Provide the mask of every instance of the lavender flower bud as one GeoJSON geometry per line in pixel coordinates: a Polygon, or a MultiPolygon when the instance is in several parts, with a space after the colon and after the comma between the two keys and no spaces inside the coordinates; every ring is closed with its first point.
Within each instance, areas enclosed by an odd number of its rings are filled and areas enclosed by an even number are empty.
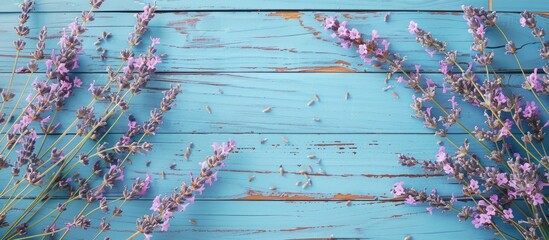
{"type": "Polygon", "coordinates": [[[2,213],[1,215],[0,213],[0,228],[6,227],[10,225],[9,224],[6,220],[6,213],[2,213]]]}
{"type": "Polygon", "coordinates": [[[28,27],[24,25],[20,25],[16,27],[14,27],[14,28],[19,36],[22,37],[28,35],[30,31],[28,27]]]}
{"type": "Polygon", "coordinates": [[[12,176],[17,177],[15,176],[19,176],[20,170],[20,168],[15,166],[13,168],[12,166],[11,172],[12,176]]]}
{"type": "Polygon", "coordinates": [[[536,27],[536,21],[534,16],[532,13],[525,10],[521,14],[520,23],[522,27],[526,27],[527,26],[532,29],[536,27]]]}
{"type": "Polygon", "coordinates": [[[28,226],[29,226],[27,222],[25,222],[21,224],[17,226],[16,225],[16,230],[19,235],[25,235],[27,234],[28,226]]]}
{"type": "Polygon", "coordinates": [[[414,157],[405,155],[403,154],[399,154],[398,159],[398,161],[401,165],[410,167],[418,164],[418,162],[414,157]]]}
{"type": "Polygon", "coordinates": [[[151,234],[155,228],[157,228],[159,224],[158,223],[155,217],[147,215],[145,215],[141,218],[138,218],[136,221],[136,230],[144,234],[151,234]]]}
{"type": "Polygon", "coordinates": [[[114,182],[117,181],[123,181],[124,177],[123,170],[120,166],[115,165],[111,165],[108,171],[105,173],[103,178],[105,185],[111,188],[114,186],[114,182]]]}
{"type": "Polygon", "coordinates": [[[27,67],[30,72],[36,72],[38,69],[38,65],[35,60],[30,60],[27,66],[27,67]]]}
{"type": "Polygon", "coordinates": [[[463,206],[461,210],[458,214],[459,221],[464,221],[472,217],[473,217],[474,209],[471,207],[467,206],[463,206]]]}
{"type": "Polygon", "coordinates": [[[180,86],[180,84],[175,84],[177,85],[172,85],[169,90],[164,92],[164,96],[162,99],[160,110],[163,112],[166,112],[170,110],[172,105],[176,98],[179,93],[181,93],[180,86]]]}
{"type": "Polygon", "coordinates": [[[92,12],[86,11],[82,11],[82,22],[90,22],[94,20],[94,13],[92,12]]]}
{"type": "Polygon", "coordinates": [[[545,36],[545,32],[543,28],[537,27],[535,27],[532,31],[532,35],[535,37],[539,38],[543,38],[545,36]]]}
{"type": "Polygon", "coordinates": [[[549,44],[545,43],[547,44],[544,44],[544,48],[543,46],[539,51],[540,51],[540,56],[542,59],[546,59],[549,60],[549,44]]]}
{"type": "Polygon", "coordinates": [[[85,198],[88,203],[92,203],[103,198],[103,196],[101,192],[99,191],[87,191],[85,194],[86,197],[85,198]]]}
{"type": "Polygon", "coordinates": [[[79,160],[82,164],[87,165],[89,164],[89,156],[86,154],[83,153],[79,155],[79,160]]]}
{"type": "Polygon", "coordinates": [[[122,212],[123,212],[121,208],[119,208],[116,206],[115,205],[113,212],[113,216],[121,216],[122,212]]]}
{"type": "Polygon", "coordinates": [[[41,30],[38,37],[38,43],[37,41],[36,47],[37,49],[31,53],[31,56],[36,60],[40,60],[44,58],[44,52],[43,52],[45,48],[45,42],[47,35],[47,28],[44,26],[41,30]]]}
{"type": "Polygon", "coordinates": [[[100,175],[102,174],[101,162],[100,161],[96,161],[93,166],[92,169],[93,174],[100,175]]]}
{"type": "Polygon", "coordinates": [[[481,54],[477,54],[474,58],[474,59],[479,65],[483,66],[487,66],[492,64],[492,61],[494,57],[494,53],[492,52],[486,53],[488,52],[482,52],[481,54]]]}
{"type": "Polygon", "coordinates": [[[15,49],[19,51],[23,50],[26,44],[25,40],[19,39],[13,42],[13,44],[15,49]]]}
{"type": "Polygon", "coordinates": [[[58,203],[57,208],[58,211],[61,212],[62,212],[66,211],[66,205],[61,203],[58,203]]]}
{"type": "Polygon", "coordinates": [[[101,220],[100,227],[101,231],[107,231],[111,229],[111,224],[107,222],[105,217],[104,216],[101,220]]]}
{"type": "Polygon", "coordinates": [[[98,9],[99,9],[104,2],[106,0],[90,0],[89,2],[92,7],[98,9]]]}
{"type": "Polygon", "coordinates": [[[505,50],[506,50],[505,54],[515,54],[516,52],[516,47],[513,41],[509,41],[505,46],[505,50]]]}
{"type": "Polygon", "coordinates": [[[130,58],[134,57],[134,53],[130,50],[129,49],[125,49],[125,50],[120,51],[120,54],[123,61],[127,61],[130,58]]]}
{"type": "Polygon", "coordinates": [[[4,158],[1,154],[0,157],[0,170],[7,168],[11,166],[8,159],[4,158]]]}
{"type": "Polygon", "coordinates": [[[91,220],[89,219],[85,219],[84,216],[80,215],[81,216],[75,216],[72,224],[74,225],[72,226],[80,227],[85,230],[87,230],[91,225],[91,220]]]}
{"type": "Polygon", "coordinates": [[[107,201],[106,197],[102,197],[104,198],[101,198],[99,205],[101,210],[106,213],[109,211],[108,205],[108,201],[107,201]]]}
{"type": "Polygon", "coordinates": [[[50,238],[54,238],[55,234],[57,233],[56,230],[58,230],[56,225],[54,224],[49,226],[45,228],[44,229],[44,233],[46,233],[45,237],[46,236],[49,236],[50,238]],[[51,234],[48,234],[49,233],[51,234]]]}
{"type": "Polygon", "coordinates": [[[40,186],[43,182],[42,178],[43,178],[39,172],[30,167],[29,167],[25,173],[23,177],[30,185],[36,186],[40,186]]]}
{"type": "Polygon", "coordinates": [[[153,146],[153,144],[146,142],[145,142],[141,145],[141,149],[142,149],[147,152],[151,151],[153,146]]]}

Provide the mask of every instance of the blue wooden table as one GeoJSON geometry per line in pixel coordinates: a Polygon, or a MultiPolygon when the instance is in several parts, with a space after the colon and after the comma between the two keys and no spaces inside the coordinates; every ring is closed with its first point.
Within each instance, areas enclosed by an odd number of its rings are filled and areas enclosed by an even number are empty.
{"type": "MultiPolygon", "coordinates": [[[[431,131],[423,128],[423,123],[410,117],[411,90],[391,80],[392,90],[384,91],[386,74],[380,69],[364,65],[356,53],[340,48],[320,24],[325,16],[337,16],[363,32],[378,29],[380,35],[393,42],[390,48],[410,57],[410,62],[421,64],[425,72],[437,73],[439,58],[430,58],[407,31],[409,21],[414,20],[467,57],[470,45],[470,37],[460,11],[462,3],[501,11],[498,22],[513,34],[517,47],[530,42],[527,30],[520,28],[517,13],[525,8],[538,12],[549,11],[549,5],[542,0],[525,2],[481,0],[464,1],[448,0],[423,1],[387,0],[306,1],[302,0],[268,1],[220,0],[184,1],[158,0],[159,13],[151,23],[150,36],[161,38],[159,52],[167,55],[150,84],[136,101],[134,113],[138,119],[146,120],[148,110],[155,106],[170,83],[181,83],[183,92],[178,99],[176,108],[167,116],[157,135],[149,139],[156,147],[151,153],[133,158],[126,177],[131,180],[149,173],[154,179],[153,186],[144,198],[125,204],[123,217],[115,218],[111,231],[105,235],[119,240],[135,233],[135,218],[147,213],[154,196],[168,192],[199,170],[198,162],[211,153],[211,143],[232,138],[238,142],[238,147],[219,176],[219,182],[207,189],[187,211],[176,216],[169,231],[155,234],[153,239],[304,239],[325,238],[374,239],[403,239],[408,235],[416,239],[494,239],[493,232],[474,229],[470,222],[458,222],[454,213],[434,212],[431,216],[422,205],[410,206],[391,199],[390,189],[395,182],[403,181],[418,188],[436,188],[445,195],[459,194],[462,188],[444,176],[424,174],[420,168],[411,169],[398,166],[397,153],[409,153],[420,159],[432,159],[439,146],[431,131]],[[306,180],[301,170],[308,171],[313,184],[305,189],[295,184],[306,180]],[[191,141],[194,145],[188,162],[182,157],[191,141]],[[287,171],[283,176],[279,171],[280,165],[287,171]],[[178,165],[173,169],[168,168],[173,161],[178,165]],[[308,106],[317,94],[319,100],[308,106]],[[273,108],[269,113],[262,112],[267,107],[273,108]],[[148,167],[143,163],[148,160],[152,161],[148,167]]],[[[149,1],[107,0],[84,35],[85,43],[79,75],[85,83],[105,81],[105,67],[119,65],[118,50],[125,48],[127,35],[133,29],[134,15],[149,1]],[[112,32],[112,37],[101,46],[108,50],[106,61],[101,61],[93,43],[102,31],[112,32]]],[[[35,35],[44,24],[51,33],[46,46],[54,46],[62,28],[79,15],[88,1],[54,0],[38,0],[28,24],[35,35]]],[[[12,27],[16,25],[19,0],[7,0],[0,7],[0,80],[9,77],[14,54],[11,43],[16,37],[12,27]]],[[[495,64],[497,69],[506,73],[512,88],[520,92],[520,81],[513,58],[501,58],[495,64]]],[[[75,92],[78,97],[69,102],[63,112],[68,115],[90,99],[84,88],[75,92]]],[[[86,232],[72,232],[69,239],[87,239],[98,231],[98,221],[104,214],[93,214],[93,227],[86,232]]],[[[526,44],[519,53],[526,68],[539,65],[538,57],[525,55],[538,47],[526,44]]],[[[479,109],[464,109],[463,118],[470,123],[483,117],[479,109]]],[[[109,136],[113,143],[125,130],[124,123],[109,136]]],[[[450,137],[462,141],[467,135],[455,128],[450,137]]],[[[106,195],[114,199],[121,194],[122,186],[117,186],[106,195]]],[[[23,76],[16,76],[15,90],[23,89],[23,76]]],[[[85,203],[76,203],[71,211],[76,211],[85,203]]],[[[549,18],[538,18],[546,27],[549,18]]],[[[73,119],[59,119],[66,126],[73,119]]],[[[8,177],[0,175],[0,181],[7,181],[8,177]]],[[[494,38],[493,46],[503,41],[494,38]]],[[[30,39],[28,45],[33,47],[35,39],[30,39]]],[[[497,54],[505,50],[501,47],[495,49],[497,54]]],[[[60,195],[54,202],[64,201],[60,195]]],[[[431,78],[441,81],[435,73],[431,78]]]]}

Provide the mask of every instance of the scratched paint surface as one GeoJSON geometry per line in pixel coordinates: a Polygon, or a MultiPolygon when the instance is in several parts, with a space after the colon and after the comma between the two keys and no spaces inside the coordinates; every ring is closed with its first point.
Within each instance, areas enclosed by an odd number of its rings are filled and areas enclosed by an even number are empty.
{"type": "MultiPolygon", "coordinates": [[[[394,42],[391,48],[409,56],[410,62],[420,64],[428,72],[436,72],[439,59],[429,57],[407,32],[406,26],[412,18],[440,39],[450,42],[448,47],[463,53],[462,58],[468,60],[469,36],[459,11],[461,4],[472,4],[504,11],[498,20],[521,49],[518,54],[526,68],[541,64],[536,55],[526,55],[537,47],[518,24],[517,12],[523,6],[535,11],[548,11],[542,1],[528,1],[520,6],[502,1],[412,1],[316,1],[314,5],[307,1],[178,1],[158,0],[161,11],[151,24],[151,36],[160,37],[159,52],[168,53],[157,74],[135,103],[141,111],[133,113],[141,121],[147,117],[146,112],[160,100],[160,92],[171,83],[182,83],[183,91],[176,108],[166,118],[159,135],[150,138],[156,149],[149,154],[133,157],[125,178],[134,179],[150,173],[155,182],[146,196],[125,205],[123,217],[114,221],[112,230],[108,235],[114,239],[123,239],[135,231],[135,218],[147,213],[153,196],[169,192],[182,181],[188,180],[189,172],[198,172],[198,164],[210,151],[211,142],[232,138],[238,142],[238,149],[219,176],[219,182],[205,191],[188,211],[178,216],[168,232],[154,234],[154,239],[309,239],[313,238],[402,239],[408,235],[418,239],[464,239],[492,239],[493,232],[475,230],[469,222],[457,222],[453,213],[426,213],[424,206],[407,206],[392,198],[388,192],[394,182],[404,181],[419,188],[436,188],[444,194],[460,193],[460,187],[444,177],[398,166],[396,158],[397,153],[412,153],[419,158],[431,158],[438,149],[437,139],[416,120],[410,117],[411,90],[399,85],[392,79],[389,83],[395,88],[383,92],[385,75],[377,68],[364,66],[356,54],[338,47],[319,23],[325,15],[337,15],[363,32],[377,28],[382,36],[394,42]],[[295,183],[306,180],[301,170],[308,170],[314,185],[304,189],[295,183]],[[195,143],[189,161],[184,159],[185,148],[191,142],[195,143]],[[321,100],[308,106],[316,93],[321,100]],[[391,12],[387,23],[382,20],[387,12],[391,12]],[[170,169],[169,165],[175,162],[177,167],[170,169]],[[271,106],[270,113],[261,111],[271,106]],[[152,162],[147,168],[144,163],[148,160],[152,162]],[[285,174],[280,174],[280,164],[285,174]]],[[[134,12],[142,7],[144,1],[108,1],[86,34],[80,74],[85,83],[105,81],[104,68],[121,63],[115,52],[124,47],[127,34],[132,30],[134,12]],[[104,45],[110,52],[106,61],[99,61],[93,41],[103,30],[113,32],[113,37],[104,45]]],[[[31,35],[46,24],[52,34],[46,46],[53,47],[61,29],[73,18],[80,15],[80,5],[68,0],[39,1],[29,23],[31,35]]],[[[17,0],[8,0],[0,9],[0,43],[9,43],[15,39],[12,26],[17,22],[17,0]]],[[[498,70],[506,72],[506,81],[514,92],[520,92],[520,76],[513,58],[501,57],[495,64],[498,70]]],[[[0,44],[0,79],[7,78],[14,52],[9,44],[0,44]]],[[[69,117],[72,111],[90,100],[82,88],[62,112],[69,117]]],[[[469,107],[463,114],[468,127],[483,113],[469,107]]],[[[489,32],[495,53],[503,55],[502,42],[489,32]]],[[[105,195],[112,199],[120,196],[123,186],[116,186],[105,195]]],[[[461,142],[467,134],[454,128],[449,136],[461,142]]],[[[97,213],[92,216],[94,225],[88,232],[97,233],[99,219],[105,215],[97,213]]],[[[116,127],[108,138],[114,143],[124,129],[116,127]]],[[[23,88],[24,76],[16,76],[15,91],[23,88]]],[[[75,230],[70,239],[88,239],[75,230]]],[[[69,210],[75,212],[84,204],[77,203],[69,210]]],[[[63,201],[64,195],[55,195],[53,202],[63,201]]],[[[68,117],[60,120],[66,127],[72,119],[68,117]]],[[[483,154],[479,146],[473,145],[473,151],[483,154]]],[[[541,17],[538,21],[546,25],[549,19],[541,17]]],[[[0,182],[9,181],[5,175],[0,175],[0,182]]],[[[70,221],[69,217],[62,217],[60,222],[70,221]]],[[[30,47],[37,39],[29,39],[30,47]]],[[[440,81],[435,74],[433,81],[440,81]]]]}

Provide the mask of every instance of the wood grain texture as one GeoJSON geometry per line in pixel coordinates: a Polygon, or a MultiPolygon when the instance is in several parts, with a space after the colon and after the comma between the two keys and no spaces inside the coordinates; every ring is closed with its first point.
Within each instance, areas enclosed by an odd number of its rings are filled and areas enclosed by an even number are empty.
{"type": "MultiPolygon", "coordinates": [[[[158,9],[161,11],[187,11],[208,10],[241,11],[239,10],[257,11],[273,9],[288,10],[393,10],[399,10],[414,11],[421,10],[444,11],[457,11],[461,10],[461,5],[464,4],[480,7],[488,7],[488,0],[467,0],[463,1],[455,0],[435,0],[431,1],[413,0],[409,1],[397,0],[371,0],[367,2],[359,0],[347,0],[343,1],[325,0],[318,0],[313,3],[306,0],[298,0],[294,1],[290,0],[271,1],[263,0],[254,1],[238,0],[229,1],[215,0],[189,1],[157,0],[158,9]]],[[[37,1],[36,8],[37,11],[60,11],[59,6],[63,6],[63,11],[74,11],[81,12],[83,4],[87,9],[87,1],[52,0],[50,1],[37,1]]],[[[114,1],[106,1],[99,11],[140,11],[144,5],[154,1],[143,0],[123,1],[118,0],[114,1]]],[[[6,3],[0,8],[0,12],[17,12],[20,0],[6,0],[6,3]]]]}
{"type": "MultiPolygon", "coordinates": [[[[386,203],[352,202],[350,206],[346,206],[345,202],[303,201],[198,201],[183,213],[176,213],[177,218],[172,220],[170,230],[166,232],[154,232],[153,239],[271,239],[327,239],[331,237],[338,239],[404,239],[408,234],[416,239],[455,239],[456,235],[468,239],[477,240],[495,238],[491,232],[484,230],[471,231],[472,227],[470,223],[456,221],[452,213],[442,213],[436,212],[429,216],[423,206],[409,206],[398,203],[386,203]]],[[[149,213],[150,201],[135,201],[127,203],[124,207],[125,212],[123,217],[114,219],[112,231],[101,236],[109,236],[113,239],[125,239],[135,232],[135,218],[149,213]]],[[[69,233],[69,239],[89,239],[88,235],[95,235],[98,231],[98,223],[102,213],[93,215],[93,226],[86,232],[77,229],[69,233]]],[[[66,218],[60,218],[60,225],[73,220],[66,218]]],[[[74,209],[82,208],[83,203],[78,203],[74,209]]]]}
{"type": "Polygon", "coordinates": [[[493,10],[500,11],[520,11],[527,10],[532,12],[536,12],[545,13],[549,11],[549,5],[543,0],[530,0],[521,2],[519,5],[515,4],[514,5],[512,1],[503,1],[494,0],[492,1],[493,6],[493,10]]]}
{"type": "MultiPolygon", "coordinates": [[[[407,27],[412,19],[436,37],[449,43],[448,50],[457,50],[460,54],[459,61],[466,63],[471,61],[470,48],[472,37],[467,32],[467,26],[460,13],[397,12],[391,15],[389,22],[383,22],[384,12],[295,12],[291,13],[263,12],[161,12],[151,23],[150,35],[162,39],[158,48],[160,53],[168,53],[168,58],[157,68],[161,72],[364,72],[384,72],[376,67],[365,66],[354,50],[347,50],[337,46],[334,41],[321,25],[322,19],[326,16],[339,16],[340,20],[350,22],[350,26],[368,34],[374,29],[379,29],[379,34],[394,43],[390,46],[394,51],[409,56],[407,69],[414,69],[414,64],[421,64],[424,71],[435,72],[439,69],[438,63],[440,56],[430,57],[408,32],[407,27]]],[[[84,36],[84,52],[78,72],[104,72],[107,65],[119,66],[118,51],[127,48],[126,38],[133,28],[135,18],[129,13],[109,13],[98,13],[94,22],[88,25],[90,29],[84,36]],[[112,38],[100,46],[108,50],[106,61],[99,61],[99,53],[93,44],[102,31],[114,32],[112,38]]],[[[538,41],[530,36],[530,30],[519,27],[519,14],[501,13],[498,18],[498,22],[520,49],[518,55],[525,69],[531,69],[542,66],[543,62],[535,52],[541,47],[538,41]]],[[[44,24],[48,25],[50,33],[46,52],[57,44],[61,30],[80,13],[56,13],[54,18],[48,13],[39,13],[31,16],[29,23],[32,34],[36,34],[44,24]]],[[[488,45],[497,55],[494,66],[497,70],[518,72],[518,66],[512,56],[504,55],[504,42],[496,29],[490,29],[487,35],[490,40],[488,45]]],[[[0,48],[0,72],[11,71],[12,59],[15,52],[10,44],[3,44],[0,48]]],[[[1,30],[0,42],[11,43],[17,36],[10,27],[1,30]]],[[[15,26],[17,19],[15,14],[1,14],[0,19],[7,26],[15,26]]],[[[29,41],[24,57],[33,49],[36,39],[29,41]]],[[[548,24],[549,19],[538,16],[539,25],[548,24]]],[[[145,44],[150,41],[148,35],[145,39],[145,44]]]]}
{"type": "MultiPolygon", "coordinates": [[[[163,90],[167,89],[170,84],[181,83],[183,93],[178,97],[177,106],[167,116],[164,124],[159,129],[160,133],[283,133],[289,134],[310,133],[411,133],[432,134],[431,130],[422,127],[422,121],[411,117],[414,113],[410,106],[414,92],[393,80],[388,83],[395,88],[384,92],[386,74],[362,73],[282,73],[198,73],[196,74],[157,74],[142,93],[132,99],[131,106],[137,106],[144,111],[130,110],[125,116],[132,113],[139,121],[146,121],[149,117],[149,111],[159,105],[163,90]],[[313,99],[315,94],[320,97],[320,101],[308,106],[308,102],[313,99]],[[268,114],[261,111],[267,107],[273,108],[268,114]],[[350,92],[350,98],[345,100],[345,92],[350,92]],[[211,114],[206,111],[206,104],[211,108],[211,114]],[[319,117],[319,121],[312,120],[319,117]]],[[[91,101],[91,96],[87,90],[87,86],[94,81],[98,84],[105,83],[104,74],[79,74],[85,86],[76,90],[73,96],[79,96],[70,100],[62,114],[60,132],[75,119],[75,110],[91,101]]],[[[464,102],[459,102],[464,108],[461,121],[471,130],[483,117],[481,109],[471,106],[464,102]]],[[[532,100],[533,96],[519,87],[525,78],[517,74],[508,74],[505,81],[512,93],[523,94],[528,100],[532,100]]],[[[19,93],[29,75],[21,74],[15,80],[14,91],[19,93]]],[[[443,94],[439,87],[439,101],[447,108],[451,108],[448,94],[443,94]]],[[[428,74],[424,76],[442,85],[442,81],[438,74],[428,74]]],[[[123,123],[112,130],[116,133],[126,132],[125,119],[123,123]]],[[[465,133],[458,125],[449,129],[454,133],[465,133]]],[[[97,103],[98,112],[107,103],[97,103]]],[[[432,112],[441,112],[435,107],[432,112]]],[[[1,77],[9,77],[5,73],[1,77]]],[[[547,101],[547,96],[541,98],[547,101]]],[[[6,108],[11,110],[11,105],[6,108]]]]}
{"type": "MultiPolygon", "coordinates": [[[[400,134],[298,134],[291,135],[275,134],[178,134],[172,135],[161,134],[144,139],[154,145],[154,151],[146,154],[138,154],[131,157],[132,165],[127,165],[126,176],[128,186],[137,177],[144,178],[148,172],[154,179],[153,186],[145,197],[152,200],[156,195],[170,192],[183,181],[189,181],[189,173],[198,174],[198,163],[211,153],[211,143],[224,141],[230,138],[238,140],[238,147],[219,175],[219,182],[205,192],[199,199],[220,200],[255,200],[259,201],[278,200],[363,200],[367,201],[392,199],[389,188],[396,182],[402,181],[419,188],[438,188],[442,194],[449,196],[452,194],[459,195],[461,187],[453,181],[448,180],[446,176],[424,173],[420,167],[410,168],[399,166],[397,162],[397,154],[412,154],[419,159],[433,159],[438,148],[437,139],[430,135],[400,134]],[[296,185],[297,180],[304,183],[307,179],[302,170],[311,178],[313,185],[305,189],[296,185]],[[183,155],[190,141],[193,145],[189,161],[184,160],[183,155]],[[279,169],[281,164],[285,173],[281,175],[279,169]],[[290,142],[282,142],[281,137],[286,137],[290,142]],[[177,164],[173,170],[168,167],[173,163],[177,164]],[[264,138],[269,139],[263,144],[258,143],[264,138]],[[315,155],[314,160],[307,157],[311,154],[315,155]],[[150,166],[146,167],[146,160],[151,161],[150,166]],[[248,178],[252,176],[256,177],[250,182],[248,178]],[[270,190],[274,186],[278,189],[270,190]]],[[[121,196],[124,184],[117,184],[112,190],[108,190],[105,194],[113,198],[121,196]]],[[[467,137],[464,133],[450,136],[455,142],[461,142],[467,137]]],[[[84,177],[90,176],[89,167],[80,167],[77,171],[84,177]]],[[[472,151],[482,154],[488,153],[477,144],[472,144],[472,151]]],[[[112,134],[106,141],[115,142],[121,136],[112,134]]],[[[0,181],[9,181],[9,175],[0,175],[0,181]]],[[[101,176],[96,176],[94,181],[101,182],[101,176]]],[[[456,151],[451,146],[447,146],[450,152],[456,151]]],[[[92,144],[88,144],[84,151],[90,148],[92,144]]]]}
{"type": "MultiPolygon", "coordinates": [[[[107,235],[115,239],[123,239],[135,232],[135,218],[148,213],[153,197],[169,192],[199,170],[198,162],[211,153],[211,143],[235,138],[239,145],[219,175],[219,181],[198,197],[196,203],[174,219],[168,232],[155,233],[154,239],[322,239],[332,237],[340,239],[403,239],[408,235],[418,239],[494,239],[493,232],[475,229],[469,222],[457,222],[454,212],[428,214],[423,205],[409,206],[392,197],[389,190],[398,180],[417,188],[436,188],[445,196],[460,195],[461,185],[436,174],[426,174],[419,168],[406,168],[397,164],[397,153],[412,154],[419,159],[432,159],[439,148],[438,139],[418,120],[410,117],[411,90],[393,80],[388,81],[394,88],[384,92],[386,74],[381,69],[364,65],[355,52],[338,47],[320,24],[324,16],[335,16],[364,33],[376,29],[392,43],[391,48],[409,57],[408,69],[414,69],[414,64],[421,64],[426,76],[441,84],[437,66],[441,56],[430,57],[407,31],[408,22],[413,20],[458,51],[463,64],[471,61],[470,47],[471,39],[460,11],[461,4],[470,4],[507,12],[499,15],[498,22],[520,49],[518,53],[523,66],[529,70],[542,64],[537,53],[539,45],[519,23],[518,11],[527,6],[531,11],[548,11],[543,1],[513,2],[480,0],[461,1],[449,0],[420,1],[386,0],[307,1],[219,0],[185,1],[158,0],[159,12],[151,23],[150,36],[161,37],[159,52],[168,54],[150,83],[133,102],[132,113],[140,121],[146,120],[150,109],[157,106],[163,92],[170,84],[181,83],[183,92],[178,98],[176,108],[166,116],[158,135],[146,139],[155,146],[153,152],[132,156],[126,172],[126,184],[148,173],[155,179],[151,188],[144,198],[125,204],[123,217],[114,219],[113,230],[107,235]],[[305,190],[295,184],[306,180],[301,170],[307,170],[313,184],[305,190]],[[188,162],[182,156],[190,142],[195,143],[188,162]],[[307,106],[316,93],[321,100],[307,106]],[[350,92],[350,98],[345,101],[345,92],[350,92]],[[389,11],[388,22],[382,20],[389,11]],[[280,174],[280,164],[285,172],[280,174]]],[[[107,1],[84,36],[84,49],[78,74],[85,84],[60,113],[61,130],[73,120],[74,109],[91,101],[85,86],[94,81],[98,84],[105,83],[105,66],[117,67],[120,63],[117,52],[127,46],[125,40],[133,28],[135,14],[147,1],[107,1]],[[106,61],[101,61],[93,43],[102,31],[112,32],[112,38],[100,46],[109,50],[106,61]]],[[[47,53],[55,46],[63,28],[80,13],[84,1],[39,0],[28,24],[33,36],[44,25],[48,25],[47,53]]],[[[0,75],[0,85],[8,78],[14,53],[11,42],[17,38],[12,28],[17,24],[17,0],[8,0],[0,6],[0,43],[0,75]]],[[[495,68],[505,73],[505,82],[512,93],[525,93],[519,86],[523,80],[513,57],[503,55],[505,43],[494,29],[489,29],[489,47],[496,53],[495,68]]],[[[67,239],[88,239],[97,232],[102,213],[96,213],[91,216],[93,226],[89,232],[71,231],[67,239]]],[[[464,124],[472,129],[482,118],[482,111],[465,105],[462,117],[464,124]]],[[[59,226],[71,220],[84,203],[76,201],[60,219],[59,226]]],[[[113,144],[126,129],[124,121],[105,139],[113,144]]],[[[449,137],[458,143],[468,136],[454,126],[449,137]]],[[[118,184],[104,194],[110,199],[120,196],[124,185],[118,184]]],[[[14,91],[22,89],[27,74],[16,75],[14,91]]],[[[13,219],[30,200],[24,200],[7,219],[13,219]]],[[[474,142],[471,151],[482,156],[487,152],[474,142]]],[[[58,193],[50,203],[53,207],[67,196],[58,193]]],[[[29,38],[25,55],[33,49],[37,38],[29,38]]],[[[448,95],[439,95],[442,106],[449,108],[448,95]]],[[[90,167],[78,167],[77,172],[88,177],[90,167]]],[[[0,174],[0,186],[9,180],[8,174],[0,174]]],[[[539,25],[548,25],[548,17],[538,17],[539,25]]],[[[95,183],[99,183],[102,177],[94,177],[95,183]]],[[[36,197],[36,191],[26,197],[36,197]]],[[[46,147],[53,141],[48,137],[46,147]]],[[[448,151],[456,151],[447,144],[448,151]]],[[[20,66],[30,59],[25,57],[20,66]]]]}

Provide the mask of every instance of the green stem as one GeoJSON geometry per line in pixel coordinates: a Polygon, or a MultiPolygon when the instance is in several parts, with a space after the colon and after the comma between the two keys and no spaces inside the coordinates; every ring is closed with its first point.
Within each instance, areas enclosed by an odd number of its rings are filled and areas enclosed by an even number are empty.
{"type": "Polygon", "coordinates": [[[47,137],[49,135],[49,131],[52,126],[59,111],[55,110],[55,111],[52,118],[51,118],[50,122],[47,127],[46,132],[45,132],[39,148],[35,155],[37,155],[39,156],[44,145],[47,137]]]}
{"type": "Polygon", "coordinates": [[[64,227],[62,228],[61,228],[51,232],[38,234],[24,237],[20,238],[18,238],[18,240],[29,239],[38,237],[42,236],[46,236],[51,235],[55,233],[59,232],[65,229],[65,227],[64,227]]]}
{"type": "MultiPolygon", "coordinates": [[[[19,58],[21,50],[17,50],[14,62],[12,69],[12,71],[8,86],[7,91],[7,93],[11,93],[10,92],[12,85],[16,69],[16,68],[19,58]]],[[[0,113],[2,113],[4,109],[7,102],[8,101],[3,101],[1,106],[0,109],[0,113]]],[[[6,121],[8,120],[7,118],[6,121]]]]}
{"type": "MultiPolygon", "coordinates": [[[[6,122],[3,124],[7,124],[8,120],[11,119],[22,99],[27,88],[28,88],[30,81],[31,78],[34,72],[31,72],[28,77],[25,85],[19,96],[17,101],[9,115],[6,119],[6,122]]],[[[0,109],[0,113],[2,112],[0,109]]]]}
{"type": "MultiPolygon", "coordinates": [[[[547,113],[549,113],[549,111],[543,103],[536,92],[532,89],[530,89],[531,92],[534,96],[538,102],[542,107],[545,111],[547,113]]],[[[525,80],[526,82],[527,80],[527,78],[520,61],[516,53],[513,53],[513,55],[525,80]]],[[[509,39],[502,29],[496,24],[495,26],[499,31],[505,39],[508,43],[509,41],[509,39]]],[[[543,43],[542,41],[542,45],[543,47],[543,43]]]]}

